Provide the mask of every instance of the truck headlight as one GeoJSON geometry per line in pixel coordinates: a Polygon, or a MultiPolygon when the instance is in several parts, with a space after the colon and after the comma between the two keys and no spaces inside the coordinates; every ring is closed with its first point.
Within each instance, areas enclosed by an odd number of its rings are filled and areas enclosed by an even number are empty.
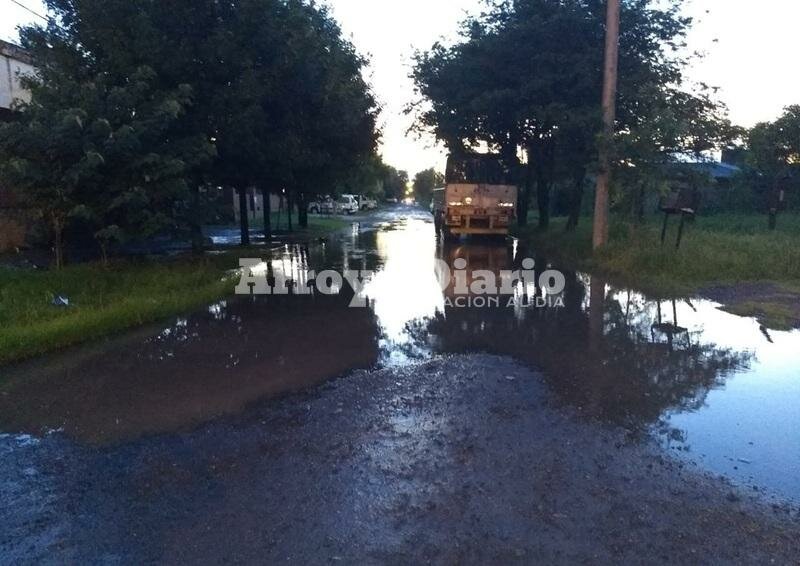
{"type": "Polygon", "coordinates": [[[514,203],[510,203],[502,202],[497,205],[501,208],[514,208],[514,203]]]}
{"type": "Polygon", "coordinates": [[[473,200],[471,197],[467,197],[464,201],[465,201],[466,205],[471,206],[473,202],[473,200]]]}

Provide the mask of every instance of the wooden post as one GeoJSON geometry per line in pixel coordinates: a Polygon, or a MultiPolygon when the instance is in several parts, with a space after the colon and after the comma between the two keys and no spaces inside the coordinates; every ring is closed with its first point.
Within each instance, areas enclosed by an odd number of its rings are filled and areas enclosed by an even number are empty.
{"type": "Polygon", "coordinates": [[[609,149],[613,138],[616,113],[616,101],[618,74],[620,0],[607,0],[607,11],[605,57],[603,95],[602,99],[604,127],[600,150],[600,169],[597,179],[593,234],[593,246],[595,250],[608,244],[609,230],[609,208],[610,160],[609,149]]]}
{"type": "Polygon", "coordinates": [[[682,241],[686,218],[686,214],[682,212],[681,217],[676,244],[676,249],[679,249],[682,241]]]}

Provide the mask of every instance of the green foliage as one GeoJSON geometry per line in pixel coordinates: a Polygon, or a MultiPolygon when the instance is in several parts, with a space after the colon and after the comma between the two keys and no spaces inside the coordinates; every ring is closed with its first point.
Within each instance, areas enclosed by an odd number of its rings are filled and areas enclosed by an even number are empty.
{"type": "Polygon", "coordinates": [[[409,176],[407,172],[400,170],[388,165],[383,166],[382,180],[384,187],[384,193],[387,198],[401,199],[405,196],[407,185],[409,181],[409,176]]]}
{"type": "Polygon", "coordinates": [[[443,186],[445,181],[444,175],[438,172],[433,168],[431,168],[417,173],[413,182],[413,187],[416,199],[419,203],[425,205],[429,204],[432,199],[434,189],[443,186]]]}
{"type": "Polygon", "coordinates": [[[387,168],[380,157],[376,155],[372,155],[365,159],[351,170],[349,174],[339,182],[336,191],[329,191],[324,194],[357,194],[369,196],[378,200],[382,200],[385,196],[385,180],[387,168]]]}
{"type": "Polygon", "coordinates": [[[378,135],[376,125],[377,105],[362,75],[365,62],[346,39],[326,9],[306,0],[237,0],[223,4],[213,0],[176,0],[169,2],[131,2],[127,0],[46,0],[52,18],[46,27],[32,26],[21,30],[22,41],[40,72],[29,84],[33,99],[21,111],[16,121],[0,130],[0,165],[13,186],[51,225],[59,251],[61,234],[71,218],[90,224],[104,255],[110,244],[185,226],[199,236],[199,225],[205,222],[203,200],[208,187],[229,186],[239,189],[255,186],[264,191],[286,191],[297,200],[322,185],[334,185],[375,154],[378,135]]]}
{"type": "Polygon", "coordinates": [[[748,138],[748,164],[761,174],[773,179],[783,174],[787,174],[793,169],[800,169],[800,104],[786,108],[784,114],[774,122],[759,123],[750,130],[748,138]]]}
{"type": "Polygon", "coordinates": [[[50,46],[42,47],[41,30],[29,31],[25,36],[32,53],[44,62],[40,76],[25,80],[33,95],[32,102],[21,106],[16,120],[0,126],[0,170],[6,180],[45,220],[53,232],[57,247],[57,265],[61,264],[61,234],[70,218],[80,218],[88,222],[101,245],[107,245],[111,240],[123,241],[135,236],[148,236],[168,226],[175,201],[185,197],[184,166],[180,148],[171,143],[170,129],[190,102],[189,88],[179,88],[168,92],[157,89],[153,71],[146,67],[137,68],[123,84],[114,84],[106,74],[90,80],[77,79],[71,69],[49,64],[53,57],[50,46]]]}
{"type": "Polygon", "coordinates": [[[732,133],[726,121],[720,118],[721,108],[705,85],[687,85],[683,73],[689,61],[680,50],[691,21],[680,16],[680,2],[658,3],[647,0],[631,0],[623,3],[620,46],[619,108],[615,140],[598,140],[604,45],[605,2],[600,0],[521,0],[491,3],[487,13],[463,23],[461,42],[449,48],[436,43],[430,51],[417,54],[413,75],[421,99],[408,110],[416,113],[418,128],[431,131],[454,152],[484,146],[502,155],[510,166],[520,170],[520,223],[526,223],[528,199],[535,185],[541,227],[547,227],[551,207],[550,194],[555,182],[568,186],[573,228],[580,214],[585,176],[594,168],[599,143],[614,145],[617,184],[614,202],[628,209],[631,193],[638,196],[643,188],[656,189],[664,175],[664,164],[675,161],[677,154],[698,154],[716,147],[732,133]]]}

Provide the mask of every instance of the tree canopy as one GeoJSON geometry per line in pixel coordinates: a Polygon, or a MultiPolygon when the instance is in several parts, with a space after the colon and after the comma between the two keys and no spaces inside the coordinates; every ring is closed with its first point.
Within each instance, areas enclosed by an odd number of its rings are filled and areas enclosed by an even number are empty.
{"type": "Polygon", "coordinates": [[[413,183],[414,192],[417,202],[424,204],[430,203],[432,199],[434,189],[443,186],[445,180],[444,176],[433,168],[431,168],[418,172],[415,176],[413,183]]]}
{"type": "MultiPolygon", "coordinates": [[[[40,75],[28,80],[33,102],[20,108],[16,121],[0,129],[1,166],[14,174],[9,177],[24,198],[51,216],[56,205],[59,227],[76,213],[92,220],[98,241],[146,236],[167,227],[182,226],[197,235],[204,220],[199,202],[206,187],[229,186],[241,192],[254,187],[266,193],[284,191],[301,204],[306,193],[325,192],[374,156],[378,139],[377,104],[362,74],[366,62],[346,39],[326,9],[309,0],[175,0],[168,2],[117,0],[45,0],[51,18],[46,26],[30,26],[21,30],[22,43],[34,59],[40,75]],[[41,137],[41,131],[55,128],[59,135],[41,137]]],[[[244,224],[243,240],[250,232],[244,224]]]]}
{"type": "Polygon", "coordinates": [[[759,123],[750,130],[747,141],[749,152],[749,164],[761,173],[773,178],[779,176],[796,174],[800,169],[800,105],[787,107],[781,116],[773,122],[759,123]]]}
{"type": "Polygon", "coordinates": [[[440,44],[416,55],[413,73],[419,97],[409,110],[416,113],[418,129],[432,131],[452,152],[483,147],[500,154],[519,174],[520,196],[519,221],[526,223],[529,197],[535,186],[541,227],[548,227],[551,187],[558,181],[570,186],[571,225],[577,223],[586,176],[594,170],[599,143],[613,143],[616,172],[625,171],[627,184],[616,183],[615,201],[622,202],[631,186],[630,178],[640,174],[652,179],[663,163],[677,160],[680,153],[700,154],[716,147],[729,133],[721,109],[706,86],[688,84],[684,72],[689,60],[681,48],[691,20],[680,16],[680,1],[666,5],[648,0],[623,1],[620,45],[619,112],[614,140],[600,140],[600,102],[605,29],[605,2],[598,0],[511,0],[490,3],[486,13],[463,22],[461,40],[451,47],[440,44]]]}

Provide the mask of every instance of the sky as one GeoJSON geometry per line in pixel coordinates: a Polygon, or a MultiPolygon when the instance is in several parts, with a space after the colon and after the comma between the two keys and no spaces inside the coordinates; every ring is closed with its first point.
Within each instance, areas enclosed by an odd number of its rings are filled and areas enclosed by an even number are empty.
{"type": "MultiPolygon", "coordinates": [[[[718,97],[730,108],[730,117],[736,124],[748,127],[758,122],[775,119],[788,104],[800,104],[800,75],[796,67],[798,45],[796,27],[800,17],[800,2],[793,0],[689,0],[685,11],[697,21],[689,37],[689,49],[705,53],[705,57],[691,68],[691,78],[720,88],[718,97]]],[[[452,42],[456,36],[459,23],[466,13],[477,12],[482,3],[478,0],[327,0],[333,13],[345,32],[361,53],[370,57],[369,79],[382,106],[381,123],[383,132],[382,153],[386,162],[412,174],[432,166],[443,169],[445,152],[429,138],[420,138],[408,133],[412,118],[403,114],[403,109],[414,97],[413,82],[408,78],[410,61],[415,49],[427,49],[437,40],[452,42]]],[[[0,0],[0,38],[14,41],[16,25],[34,22],[37,17],[9,0],[0,0]]],[[[40,0],[17,0],[37,12],[44,13],[40,0]]]]}

